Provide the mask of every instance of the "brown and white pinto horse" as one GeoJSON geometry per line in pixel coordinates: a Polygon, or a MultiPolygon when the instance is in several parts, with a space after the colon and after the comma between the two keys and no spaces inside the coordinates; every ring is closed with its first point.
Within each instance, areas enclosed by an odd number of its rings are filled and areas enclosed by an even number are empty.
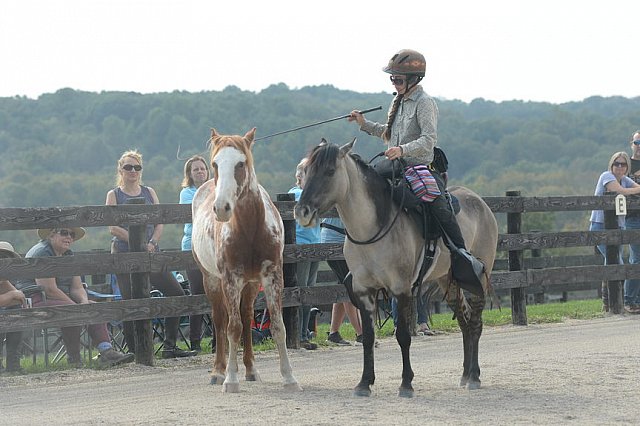
{"type": "Polygon", "coordinates": [[[237,353],[241,335],[244,346],[243,360],[246,368],[246,381],[260,380],[254,361],[250,321],[253,316],[254,302],[262,283],[271,319],[271,331],[279,352],[280,368],[285,388],[293,390],[301,390],[293,375],[286,350],[286,333],[282,317],[284,227],[280,215],[265,189],[258,183],[253,166],[252,148],[255,132],[254,128],[243,136],[220,135],[213,128],[211,134],[211,160],[213,179],[202,185],[195,194],[192,204],[192,249],[194,257],[203,274],[205,292],[211,304],[216,336],[216,350],[211,377],[211,384],[223,384],[222,392],[239,392],[237,353]],[[226,359],[227,339],[229,347],[229,364],[226,359]]]}

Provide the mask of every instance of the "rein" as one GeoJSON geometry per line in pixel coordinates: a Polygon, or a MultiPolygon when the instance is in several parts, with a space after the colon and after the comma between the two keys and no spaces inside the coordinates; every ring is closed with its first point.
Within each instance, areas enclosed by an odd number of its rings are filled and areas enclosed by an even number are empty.
{"type": "MultiPolygon", "coordinates": [[[[384,224],[374,236],[369,239],[365,241],[360,241],[353,239],[345,227],[345,233],[350,242],[357,245],[367,245],[375,243],[379,241],[383,238],[388,234],[395,224],[404,206],[405,193],[406,192],[402,191],[402,196],[400,205],[397,211],[395,216],[386,230],[384,224]]],[[[393,182],[395,179],[395,167],[392,166],[391,200],[393,200],[394,187],[393,182]]],[[[372,158],[369,162],[369,164],[379,157],[385,154],[383,151],[372,158]]]]}

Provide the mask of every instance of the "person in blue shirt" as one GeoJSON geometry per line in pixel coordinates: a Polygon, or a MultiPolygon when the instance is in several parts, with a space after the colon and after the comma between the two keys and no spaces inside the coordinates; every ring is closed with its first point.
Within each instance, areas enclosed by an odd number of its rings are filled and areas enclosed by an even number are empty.
{"type": "MultiPolygon", "coordinates": [[[[610,159],[608,165],[608,169],[600,175],[593,195],[600,196],[606,192],[615,192],[619,194],[627,195],[640,194],[640,185],[627,176],[630,169],[631,160],[627,153],[621,151],[613,154],[610,159]]],[[[590,231],[600,231],[605,229],[604,220],[604,214],[603,210],[593,210],[590,217],[590,231]]],[[[608,289],[604,284],[602,290],[603,308],[607,312],[609,308],[608,300],[609,301],[608,289]]],[[[597,246],[600,253],[604,256],[606,265],[606,245],[601,244],[597,246]]],[[[625,226],[623,216],[618,216],[618,224],[622,230],[625,226]]],[[[623,263],[620,255],[619,263],[623,263]]]]}
{"type": "MultiPolygon", "coordinates": [[[[194,155],[185,162],[183,180],[181,185],[182,189],[179,195],[179,204],[191,204],[194,196],[198,188],[210,179],[210,173],[204,158],[198,155],[194,155]]],[[[189,336],[191,349],[200,352],[201,350],[202,325],[203,315],[199,314],[190,316],[190,327],[189,336]]],[[[204,294],[203,277],[199,268],[195,268],[186,270],[192,295],[204,294]]],[[[181,248],[184,251],[191,251],[191,246],[192,224],[187,222],[184,226],[181,248]]]]}
{"type": "MultiPolygon", "coordinates": [[[[297,284],[299,288],[315,286],[319,262],[298,262],[296,270],[297,284]]],[[[308,326],[310,314],[310,305],[301,305],[299,314],[301,335],[300,339],[302,347],[309,350],[317,349],[317,345],[310,341],[311,335],[308,326]]],[[[313,227],[302,227],[296,221],[296,244],[315,244],[320,242],[320,227],[319,223],[313,227]]],[[[307,158],[303,158],[297,166],[295,175],[296,181],[296,185],[288,191],[293,193],[297,202],[300,198],[303,190],[304,182],[304,169],[307,162],[307,158]]]]}
{"type": "MultiPolygon", "coordinates": [[[[16,289],[24,289],[36,285],[41,287],[44,294],[38,292],[32,296],[33,307],[63,306],[67,305],[95,303],[90,300],[79,275],[41,278],[32,278],[17,280],[16,289]]],[[[84,237],[86,232],[84,228],[78,227],[61,227],[59,228],[43,228],[37,230],[40,241],[27,251],[25,258],[33,258],[67,256],[73,256],[71,247],[74,242],[84,237]]],[[[93,344],[99,351],[99,365],[107,367],[134,361],[134,354],[125,354],[113,348],[106,323],[87,324],[87,330],[93,344]]],[[[83,363],[80,352],[82,326],[61,327],[62,338],[67,352],[67,361],[70,366],[81,367],[83,363]]]]}
{"type": "MultiPolygon", "coordinates": [[[[624,306],[625,312],[635,314],[640,314],[640,279],[626,279],[624,283],[624,306]]],[[[631,137],[630,144],[632,152],[631,159],[628,176],[638,184],[640,181],[640,130],[636,130],[631,137]]],[[[627,211],[625,219],[625,229],[640,229],[640,210],[636,209],[632,209],[627,211]]],[[[629,244],[629,264],[640,264],[640,244],[629,244]]]]}
{"type": "MultiPolygon", "coordinates": [[[[362,326],[358,310],[351,302],[340,302],[333,304],[330,325],[330,330],[327,338],[327,342],[343,346],[352,345],[341,336],[339,329],[343,322],[346,314],[356,333],[356,344],[362,344],[362,326]]],[[[345,239],[344,226],[339,217],[323,218],[321,226],[321,243],[336,243],[343,244],[345,239]]],[[[328,265],[336,275],[339,282],[343,284],[348,273],[349,269],[345,260],[327,260],[328,265]]]]}

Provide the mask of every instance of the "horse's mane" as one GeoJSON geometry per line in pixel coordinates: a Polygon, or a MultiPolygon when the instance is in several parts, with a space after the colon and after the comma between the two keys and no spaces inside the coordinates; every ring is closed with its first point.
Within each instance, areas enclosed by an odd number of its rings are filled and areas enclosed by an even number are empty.
{"type": "MultiPolygon", "coordinates": [[[[390,186],[387,180],[381,176],[366,162],[357,154],[350,152],[348,155],[353,159],[359,171],[363,176],[363,181],[368,193],[374,204],[376,211],[376,216],[380,226],[387,224],[390,216],[392,202],[390,194],[390,186]]],[[[317,145],[311,152],[307,166],[311,170],[315,172],[321,169],[331,168],[335,168],[340,150],[338,145],[330,143],[317,145]]]]}
{"type": "Polygon", "coordinates": [[[253,168],[253,158],[250,146],[252,145],[248,143],[243,136],[237,135],[218,135],[211,140],[211,149],[210,162],[213,162],[213,160],[221,149],[225,147],[233,147],[239,150],[245,154],[247,167],[253,168]]]}

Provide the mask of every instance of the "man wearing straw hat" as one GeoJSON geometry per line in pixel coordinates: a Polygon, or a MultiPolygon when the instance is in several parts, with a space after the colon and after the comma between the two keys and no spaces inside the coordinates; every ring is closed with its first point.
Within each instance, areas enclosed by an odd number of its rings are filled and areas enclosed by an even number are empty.
{"type": "MultiPolygon", "coordinates": [[[[21,372],[20,361],[19,348],[22,338],[22,332],[9,332],[5,334],[0,334],[0,368],[2,368],[2,341],[6,338],[6,372],[21,372]]],[[[27,308],[26,299],[22,291],[16,289],[8,280],[0,278],[0,308],[9,307],[18,307],[27,308]]],[[[0,259],[9,258],[16,258],[20,257],[15,251],[13,247],[10,243],[4,241],[0,241],[0,259]]]]}
{"type": "MultiPolygon", "coordinates": [[[[79,276],[40,278],[28,280],[22,280],[17,283],[18,288],[36,284],[43,288],[47,300],[43,300],[40,294],[33,295],[33,307],[48,306],[55,306],[90,303],[85,289],[79,276]]],[[[70,246],[76,241],[84,237],[85,233],[84,227],[64,227],[60,228],[46,228],[37,230],[41,240],[26,253],[25,258],[74,255],[70,246]]],[[[88,324],[87,329],[93,343],[99,351],[99,362],[101,366],[111,366],[133,361],[135,355],[118,352],[112,347],[106,324],[88,324]]],[[[61,327],[62,337],[67,351],[68,363],[76,367],[82,366],[82,360],[80,356],[80,337],[82,327],[78,326],[61,327]]]]}

